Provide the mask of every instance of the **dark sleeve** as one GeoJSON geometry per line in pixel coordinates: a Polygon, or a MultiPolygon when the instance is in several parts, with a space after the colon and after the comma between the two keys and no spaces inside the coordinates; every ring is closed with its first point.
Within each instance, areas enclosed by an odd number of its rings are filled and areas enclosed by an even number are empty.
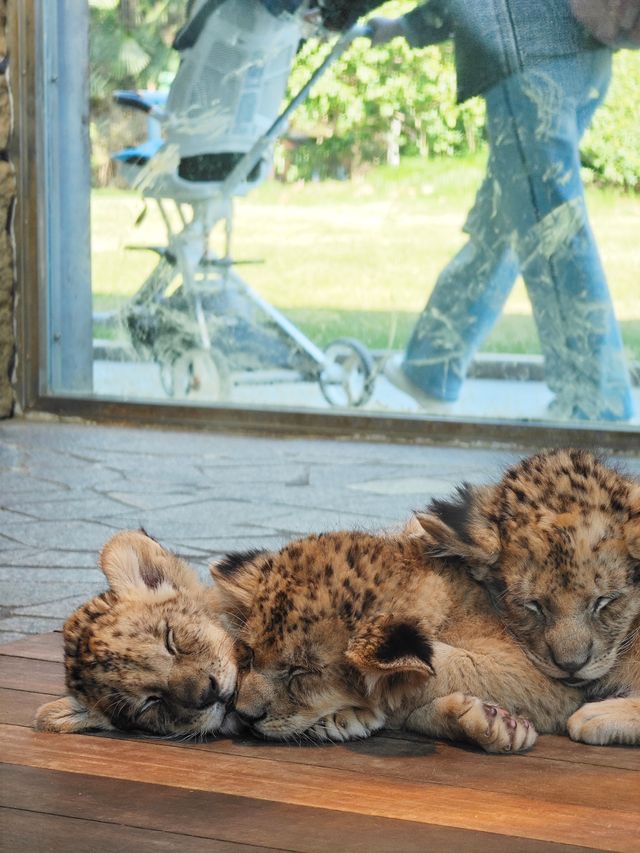
{"type": "Polygon", "coordinates": [[[337,30],[345,30],[354,24],[361,16],[366,14],[381,5],[384,0],[324,0],[324,2],[320,2],[320,6],[323,23],[328,29],[337,30]]]}
{"type": "Polygon", "coordinates": [[[442,42],[453,36],[453,30],[452,21],[447,8],[449,0],[431,0],[420,5],[403,17],[406,40],[414,47],[421,47],[442,42]]]}

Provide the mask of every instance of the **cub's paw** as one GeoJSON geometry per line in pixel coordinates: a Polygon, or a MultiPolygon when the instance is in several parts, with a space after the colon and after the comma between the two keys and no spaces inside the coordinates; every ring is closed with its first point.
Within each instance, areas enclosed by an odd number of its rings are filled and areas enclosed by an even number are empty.
{"type": "Polygon", "coordinates": [[[579,708],[568,720],[567,727],[569,735],[573,740],[594,745],[621,744],[631,745],[640,744],[640,699],[620,698],[613,698],[606,700],[588,703],[579,708]]]}
{"type": "Polygon", "coordinates": [[[360,708],[347,708],[322,718],[312,727],[307,731],[315,740],[341,742],[365,738],[383,727],[385,723],[385,716],[378,712],[360,708]]]}
{"type": "Polygon", "coordinates": [[[231,736],[240,734],[244,732],[245,728],[242,722],[235,712],[232,711],[225,716],[220,729],[220,735],[231,736]]]}
{"type": "Polygon", "coordinates": [[[506,710],[492,703],[486,702],[477,697],[459,693],[436,700],[444,705],[443,709],[448,716],[454,716],[465,738],[476,744],[489,753],[513,753],[528,750],[534,745],[537,739],[537,732],[531,723],[523,717],[512,715],[506,710]]]}

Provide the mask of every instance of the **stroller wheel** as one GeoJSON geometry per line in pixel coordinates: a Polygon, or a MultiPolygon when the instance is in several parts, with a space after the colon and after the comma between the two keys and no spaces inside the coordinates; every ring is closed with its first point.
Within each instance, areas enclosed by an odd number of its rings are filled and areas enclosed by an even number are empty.
{"type": "Polygon", "coordinates": [[[163,385],[168,395],[179,400],[215,402],[228,397],[231,385],[228,368],[221,354],[214,349],[191,349],[178,356],[171,365],[163,365],[161,374],[163,385]]]}
{"type": "Polygon", "coordinates": [[[325,361],[318,379],[321,390],[325,398],[333,407],[353,407],[361,406],[369,400],[373,391],[375,377],[373,360],[368,350],[357,340],[345,337],[337,339],[328,345],[324,352],[325,361]]]}

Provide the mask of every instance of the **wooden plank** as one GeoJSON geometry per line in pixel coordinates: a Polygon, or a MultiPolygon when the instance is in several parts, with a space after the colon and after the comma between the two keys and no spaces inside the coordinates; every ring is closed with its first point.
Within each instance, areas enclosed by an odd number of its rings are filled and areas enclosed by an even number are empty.
{"type": "Polygon", "coordinates": [[[0,688],[0,723],[31,727],[37,710],[42,704],[58,697],[53,694],[45,694],[0,688]]]}
{"type": "Polygon", "coordinates": [[[0,656],[0,687],[31,692],[35,692],[61,695],[64,691],[64,668],[62,664],[39,660],[32,660],[26,661],[20,657],[0,656]]]}
{"type": "Polygon", "coordinates": [[[266,849],[262,846],[247,846],[162,831],[138,829],[126,826],[32,812],[0,808],[0,833],[4,850],[14,853],[21,851],[28,853],[67,853],[72,850],[76,853],[111,853],[115,850],[134,850],[141,853],[163,851],[174,853],[179,850],[183,853],[207,853],[212,850],[218,853],[257,853],[266,849]]]}
{"type": "MultiPolygon", "coordinates": [[[[563,761],[572,764],[578,763],[630,770],[636,772],[640,772],[640,749],[636,747],[627,747],[619,745],[609,746],[595,746],[571,741],[568,737],[554,736],[542,736],[527,757],[534,756],[540,758],[563,761]]],[[[567,773],[573,772],[573,767],[567,767],[567,773]]]]}
{"type": "Polygon", "coordinates": [[[405,853],[449,853],[453,850],[468,853],[496,853],[510,851],[527,853],[585,853],[586,848],[449,828],[270,802],[241,797],[134,782],[114,781],[86,775],[14,766],[0,767],[0,804],[7,806],[105,822],[188,834],[238,843],[263,845],[311,853],[346,850],[373,853],[401,850],[405,853]]]}
{"type": "MultiPolygon", "coordinates": [[[[638,811],[637,781],[631,770],[640,771],[640,751],[632,748],[613,752],[619,756],[627,755],[629,767],[622,768],[562,761],[563,752],[573,753],[581,747],[564,738],[557,738],[556,759],[539,758],[535,751],[527,756],[489,756],[477,750],[424,739],[406,740],[379,735],[369,740],[340,745],[296,746],[256,741],[248,738],[235,740],[223,739],[194,744],[161,742],[167,746],[239,757],[262,758],[294,764],[344,770],[384,778],[451,785],[484,791],[489,789],[499,794],[511,794],[517,785],[518,795],[596,808],[609,807],[632,812],[638,811]],[[567,784],[567,773],[571,773],[571,783],[567,784]]],[[[14,725],[31,726],[38,706],[53,697],[41,694],[0,689],[0,722],[14,725]]],[[[140,737],[117,734],[113,737],[140,741],[140,737]]]]}
{"type": "Polygon", "coordinates": [[[96,776],[226,794],[295,805],[325,808],[330,810],[469,829],[628,853],[637,853],[639,815],[613,808],[590,808],[521,796],[517,793],[496,795],[492,790],[478,791],[466,788],[375,777],[347,771],[306,766],[303,774],[296,765],[266,759],[212,755],[194,749],[177,749],[157,743],[35,733],[22,727],[0,726],[0,752],[5,763],[81,773],[96,776]]]}
{"type": "MultiPolygon", "coordinates": [[[[525,758],[561,760],[568,763],[587,764],[620,768],[635,771],[640,771],[640,750],[632,747],[618,746],[592,746],[587,744],[575,743],[565,736],[543,735],[539,739],[532,751],[526,754],[525,758]]],[[[386,732],[385,736],[390,738],[403,740],[414,743],[419,743],[425,740],[423,736],[409,732],[386,732]]],[[[455,749],[461,748],[456,745],[455,749]]]]}
{"type": "MultiPolygon", "coordinates": [[[[610,808],[636,813],[640,812],[640,757],[640,750],[628,748],[630,769],[538,758],[535,750],[528,756],[493,756],[465,746],[426,740],[409,742],[378,735],[370,739],[346,744],[325,744],[317,746],[296,746],[260,743],[250,739],[220,740],[197,745],[185,744],[186,749],[195,748],[229,756],[262,757],[277,761],[350,771],[382,779],[392,779],[448,785],[482,791],[491,790],[499,795],[516,793],[539,800],[597,808],[610,808]]],[[[566,739],[560,739],[570,750],[577,745],[566,739]]]]}
{"type": "Polygon", "coordinates": [[[46,660],[54,662],[63,662],[63,637],[61,632],[52,632],[5,644],[0,645],[0,655],[46,660]]]}

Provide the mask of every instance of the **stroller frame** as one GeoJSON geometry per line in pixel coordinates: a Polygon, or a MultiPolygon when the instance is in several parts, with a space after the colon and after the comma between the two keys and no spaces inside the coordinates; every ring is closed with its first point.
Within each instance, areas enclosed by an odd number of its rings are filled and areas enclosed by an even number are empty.
{"type": "MultiPolygon", "coordinates": [[[[302,104],[318,80],[357,37],[370,35],[366,26],[355,26],[341,35],[311,77],[255,143],[232,167],[214,194],[208,193],[193,197],[168,192],[164,186],[143,188],[143,195],[154,199],[167,232],[168,246],[131,246],[127,248],[154,251],[159,255],[158,263],[136,294],[121,309],[120,318],[138,355],[158,362],[163,386],[169,396],[181,400],[214,402],[229,395],[232,383],[231,370],[243,372],[232,379],[234,384],[263,384],[296,379],[317,381],[325,399],[333,406],[362,406],[372,394],[375,377],[374,361],[362,343],[352,338],[338,338],[323,351],[293,323],[252,288],[233,268],[239,263],[231,258],[234,195],[246,193],[247,183],[287,125],[290,115],[302,104]],[[229,353],[239,337],[246,337],[247,331],[258,350],[258,365],[240,357],[239,364],[230,365],[229,353]],[[224,247],[221,255],[211,248],[213,229],[220,222],[224,223],[224,247]],[[259,353],[260,347],[282,364],[279,369],[264,370],[259,353]],[[168,298],[165,293],[177,276],[181,282],[168,298]],[[173,201],[174,222],[166,204],[173,201]],[[267,319],[267,326],[259,325],[258,314],[267,319]]],[[[116,102],[145,110],[151,118],[164,117],[156,96],[150,104],[143,93],[115,92],[116,102]]]]}

